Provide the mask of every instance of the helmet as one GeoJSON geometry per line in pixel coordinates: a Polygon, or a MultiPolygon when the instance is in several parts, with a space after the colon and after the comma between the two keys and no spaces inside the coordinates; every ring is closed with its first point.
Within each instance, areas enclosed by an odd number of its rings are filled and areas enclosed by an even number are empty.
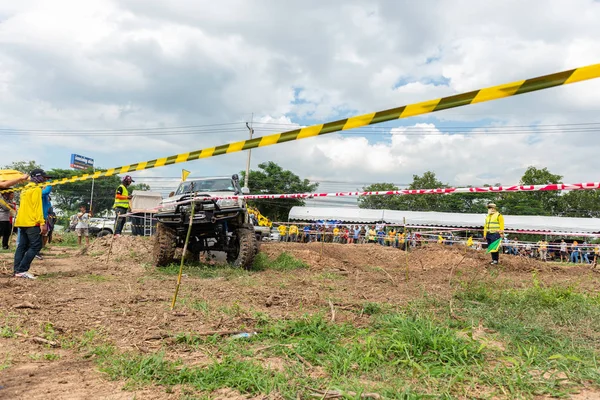
{"type": "Polygon", "coordinates": [[[122,178],[122,183],[125,184],[129,184],[133,182],[135,182],[130,175],[127,175],[122,178]]]}

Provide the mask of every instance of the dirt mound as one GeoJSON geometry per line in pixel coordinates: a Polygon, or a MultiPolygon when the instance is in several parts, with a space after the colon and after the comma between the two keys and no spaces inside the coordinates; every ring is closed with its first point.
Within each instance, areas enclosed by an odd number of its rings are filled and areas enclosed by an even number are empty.
{"type": "MultiPolygon", "coordinates": [[[[391,268],[408,265],[412,268],[419,268],[423,270],[436,268],[469,267],[479,267],[487,265],[491,260],[490,256],[483,251],[477,251],[460,246],[449,246],[434,244],[410,250],[408,253],[392,247],[385,247],[374,244],[357,245],[318,243],[270,243],[263,245],[261,250],[271,258],[275,258],[284,251],[307,263],[312,269],[322,269],[333,268],[344,269],[356,267],[387,267],[391,268]]],[[[501,258],[501,265],[503,269],[515,271],[526,271],[541,270],[548,268],[546,264],[534,259],[504,255],[501,258]]]]}
{"type": "Polygon", "coordinates": [[[122,236],[114,238],[112,237],[103,237],[95,239],[88,248],[87,254],[97,259],[106,259],[110,248],[111,259],[119,258],[124,261],[129,261],[139,263],[144,263],[151,262],[152,256],[152,249],[153,243],[152,238],[140,236],[122,236]]]}

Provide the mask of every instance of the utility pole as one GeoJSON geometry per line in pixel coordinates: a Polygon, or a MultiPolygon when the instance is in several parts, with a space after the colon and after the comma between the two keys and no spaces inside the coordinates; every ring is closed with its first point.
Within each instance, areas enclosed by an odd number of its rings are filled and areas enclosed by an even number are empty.
{"type": "MultiPolygon", "coordinates": [[[[247,161],[246,170],[245,174],[244,187],[248,188],[249,174],[250,170],[251,154],[251,149],[248,149],[248,154],[247,161]]],[[[253,121],[253,113],[252,115],[250,125],[246,121],[246,127],[248,128],[249,132],[249,139],[252,139],[254,131],[252,127],[253,121]]]]}

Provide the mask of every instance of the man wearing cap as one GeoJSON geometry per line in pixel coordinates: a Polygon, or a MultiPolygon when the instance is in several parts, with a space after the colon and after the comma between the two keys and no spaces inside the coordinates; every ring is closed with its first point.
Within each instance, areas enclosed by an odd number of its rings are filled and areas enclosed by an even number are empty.
{"type": "MultiPolygon", "coordinates": [[[[504,232],[504,220],[502,215],[498,212],[494,203],[488,203],[488,214],[485,221],[483,238],[487,240],[488,246],[495,242],[496,240],[500,239],[504,232]]],[[[499,258],[499,251],[491,251],[492,261],[490,264],[498,264],[499,258]]]]}
{"type": "Polygon", "coordinates": [[[116,219],[115,236],[120,236],[126,221],[126,217],[121,217],[121,215],[127,214],[130,206],[131,195],[129,195],[128,188],[134,181],[131,176],[127,175],[122,179],[122,184],[117,188],[115,196],[115,202],[113,206],[116,215],[116,219]]]}
{"type": "Polygon", "coordinates": [[[36,279],[29,271],[31,263],[42,247],[42,234],[45,234],[47,228],[45,224],[42,203],[42,192],[41,185],[51,178],[41,169],[35,169],[29,174],[31,182],[39,184],[31,188],[24,190],[21,194],[20,206],[14,226],[19,228],[20,238],[14,257],[14,276],[19,278],[36,279]]]}

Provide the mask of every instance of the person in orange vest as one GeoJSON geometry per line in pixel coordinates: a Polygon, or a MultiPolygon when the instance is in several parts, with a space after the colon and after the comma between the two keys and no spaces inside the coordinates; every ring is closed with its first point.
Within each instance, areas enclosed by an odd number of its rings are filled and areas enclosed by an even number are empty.
{"type": "MultiPolygon", "coordinates": [[[[483,238],[487,240],[488,246],[495,242],[496,240],[500,239],[504,232],[504,219],[502,215],[497,211],[496,204],[492,203],[488,203],[488,213],[485,220],[483,238]]],[[[498,264],[499,260],[499,249],[496,251],[490,251],[492,259],[491,264],[498,264]]]]}
{"type": "Polygon", "coordinates": [[[116,216],[116,223],[114,235],[117,237],[121,235],[124,226],[126,222],[126,217],[120,217],[127,213],[130,207],[130,201],[132,197],[129,193],[128,188],[134,181],[131,176],[127,175],[122,179],[122,183],[117,189],[115,195],[115,202],[113,206],[116,216]]]}

